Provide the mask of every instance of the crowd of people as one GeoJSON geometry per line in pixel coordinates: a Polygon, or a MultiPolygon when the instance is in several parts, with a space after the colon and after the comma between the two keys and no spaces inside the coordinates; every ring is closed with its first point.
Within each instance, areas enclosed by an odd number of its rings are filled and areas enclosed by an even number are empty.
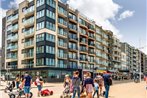
{"type": "Polygon", "coordinates": [[[94,98],[96,94],[97,96],[97,98],[99,98],[99,96],[105,96],[105,98],[108,98],[109,93],[110,85],[112,85],[112,79],[110,74],[105,72],[106,73],[101,74],[97,74],[95,78],[94,76],[93,79],[90,72],[86,72],[83,76],[83,79],[81,79],[80,80],[79,73],[80,72],[77,71],[73,72],[73,76],[71,79],[69,75],[65,75],[64,84],[65,89],[64,92],[67,92],[69,90],[70,93],[73,93],[72,98],[75,98],[77,92],[77,97],[79,98],[83,97],[84,98],[94,98]],[[103,93],[103,86],[105,87],[105,91],[103,93]],[[82,80],[82,84],[81,81],[82,80]]]}

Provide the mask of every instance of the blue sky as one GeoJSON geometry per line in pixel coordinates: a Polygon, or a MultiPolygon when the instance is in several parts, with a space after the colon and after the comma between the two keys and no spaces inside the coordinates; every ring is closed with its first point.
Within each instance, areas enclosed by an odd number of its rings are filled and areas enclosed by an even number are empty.
{"type": "MultiPolygon", "coordinates": [[[[97,15],[93,13],[92,14],[90,18],[95,18],[93,17],[94,15],[100,18],[101,19],[97,21],[103,22],[105,22],[101,25],[110,29],[112,28],[112,31],[116,31],[116,35],[121,35],[121,41],[124,41],[129,43],[129,44],[134,46],[138,48],[139,47],[139,39],[141,39],[141,47],[144,46],[146,46],[146,32],[146,12],[147,14],[146,7],[146,0],[68,0],[70,5],[76,8],[81,9],[85,8],[84,9],[84,10],[85,11],[81,10],[85,15],[87,12],[90,17],[89,13],[96,10],[90,10],[86,4],[86,2],[89,3],[89,2],[94,5],[91,5],[96,7],[99,11],[97,15]],[[108,10],[110,8],[108,11],[109,13],[111,9],[112,7],[112,13],[110,13],[110,15],[106,13],[107,11],[102,7],[101,9],[97,7],[99,6],[100,8],[101,6],[95,4],[103,4],[107,6],[108,6],[108,10]],[[128,17],[123,17],[123,18],[119,20],[121,14],[126,11],[128,11],[132,14],[129,16],[128,14],[128,17]],[[98,15],[99,14],[101,14],[107,18],[103,18],[98,15]],[[81,6],[80,4],[81,2],[81,6]],[[84,5],[85,3],[85,7],[84,5]],[[109,17],[106,17],[107,16],[109,17]]],[[[2,9],[7,9],[16,3],[17,4],[24,0],[0,0],[2,1],[1,5],[2,9]]],[[[64,0],[62,1],[67,1],[65,0],[64,0]]],[[[145,50],[146,49],[142,50],[145,51],[145,50]]]]}

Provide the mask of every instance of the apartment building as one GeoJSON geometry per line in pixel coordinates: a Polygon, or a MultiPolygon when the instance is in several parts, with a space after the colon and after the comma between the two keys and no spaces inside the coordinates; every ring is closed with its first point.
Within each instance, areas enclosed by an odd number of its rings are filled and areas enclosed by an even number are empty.
{"type": "Polygon", "coordinates": [[[115,37],[113,37],[113,55],[112,53],[113,57],[113,65],[116,71],[117,70],[121,69],[121,45],[119,39],[118,39],[115,37]]]}
{"type": "MultiPolygon", "coordinates": [[[[23,73],[29,69],[31,72],[33,69],[33,76],[38,71],[42,76],[48,80],[54,79],[57,80],[64,77],[65,74],[72,74],[72,71],[77,70],[83,70],[93,72],[95,64],[95,37],[96,31],[95,26],[95,22],[82,15],[79,11],[72,8],[68,5],[62,3],[57,0],[30,0],[28,1],[26,0],[19,4],[19,9],[11,9],[6,12],[6,35],[5,33],[6,38],[5,47],[6,47],[5,52],[5,69],[10,69],[16,73],[20,71],[23,73]]],[[[101,55],[106,58],[105,55],[101,55]]]]}
{"type": "Polygon", "coordinates": [[[95,58],[96,62],[95,67],[98,67],[99,70],[96,72],[99,72],[101,70],[110,70],[114,69],[112,68],[111,59],[111,55],[112,57],[111,52],[112,46],[111,48],[112,44],[112,39],[113,33],[109,31],[101,29],[103,28],[96,25],[96,37],[95,35],[96,43],[95,45],[96,49],[96,60],[95,58]]]}
{"type": "Polygon", "coordinates": [[[129,69],[126,63],[127,61],[127,57],[125,53],[123,52],[121,52],[121,65],[120,70],[127,71],[125,70],[129,70],[129,69]]]}

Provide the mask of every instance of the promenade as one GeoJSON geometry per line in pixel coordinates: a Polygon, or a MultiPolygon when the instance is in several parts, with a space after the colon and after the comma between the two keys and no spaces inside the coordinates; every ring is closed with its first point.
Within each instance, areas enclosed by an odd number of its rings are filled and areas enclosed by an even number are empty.
{"type": "MultiPolygon", "coordinates": [[[[145,90],[145,82],[137,83],[132,82],[129,82],[125,83],[119,83],[115,84],[112,86],[111,86],[110,90],[110,94],[109,98],[147,98],[147,90],[145,90]]],[[[31,91],[32,91],[34,95],[33,94],[33,98],[60,98],[60,94],[61,95],[64,88],[63,89],[63,84],[61,83],[46,83],[45,82],[44,87],[43,89],[47,88],[54,91],[54,95],[53,96],[41,97],[37,97],[37,89],[34,84],[33,86],[32,84],[32,88],[31,91]]],[[[9,98],[8,94],[6,92],[5,94],[3,90],[0,90],[0,98],[9,98]]],[[[5,86],[1,86],[0,89],[3,89],[4,87],[5,86]]],[[[101,97],[99,98],[103,98],[105,97],[101,97]]]]}

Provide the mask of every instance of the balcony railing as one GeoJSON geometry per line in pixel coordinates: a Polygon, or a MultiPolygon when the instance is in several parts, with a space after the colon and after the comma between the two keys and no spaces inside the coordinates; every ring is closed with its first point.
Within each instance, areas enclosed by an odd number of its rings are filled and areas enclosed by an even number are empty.
{"type": "Polygon", "coordinates": [[[78,48],[77,47],[69,46],[69,49],[72,50],[77,50],[78,48]]]}
{"type": "Polygon", "coordinates": [[[18,30],[18,24],[13,26],[12,27],[12,32],[17,32],[18,30]]]}
{"type": "Polygon", "coordinates": [[[29,42],[25,42],[24,45],[26,47],[28,47],[34,45],[34,42],[32,41],[27,41],[29,42]]]}
{"type": "Polygon", "coordinates": [[[63,9],[58,7],[58,13],[64,15],[62,16],[67,16],[67,12],[63,9]]]}
{"type": "Polygon", "coordinates": [[[33,57],[33,53],[25,53],[24,56],[25,58],[29,58],[33,57]]]}
{"type": "Polygon", "coordinates": [[[69,39],[74,40],[78,40],[77,36],[75,36],[69,35],[69,39]]]}
{"type": "Polygon", "coordinates": [[[12,41],[18,40],[18,35],[14,35],[16,36],[13,36],[9,39],[12,41]]]}
{"type": "Polygon", "coordinates": [[[34,14],[34,6],[33,6],[29,8],[25,11],[25,16],[30,16],[34,14]]]}
{"type": "Polygon", "coordinates": [[[80,48],[80,51],[86,52],[89,51],[85,48],[80,48]]]}
{"type": "Polygon", "coordinates": [[[65,20],[59,19],[58,18],[58,23],[63,24],[61,25],[67,26],[67,22],[65,20]]]}
{"type": "Polygon", "coordinates": [[[27,27],[34,25],[34,18],[31,18],[25,21],[24,22],[24,26],[27,27]]]}
{"type": "Polygon", "coordinates": [[[63,30],[59,30],[58,28],[58,34],[63,36],[67,36],[67,32],[62,29],[63,30]]]}
{"type": "Polygon", "coordinates": [[[33,34],[34,34],[34,28],[32,28],[30,29],[26,31],[25,31],[24,35],[25,33],[25,36],[29,36],[33,34]]]}
{"type": "Polygon", "coordinates": [[[58,45],[63,47],[67,47],[67,43],[59,42],[58,41],[58,45]]]}
{"type": "Polygon", "coordinates": [[[80,57],[81,62],[82,61],[86,61],[88,59],[80,57]]]}
{"type": "Polygon", "coordinates": [[[67,54],[63,53],[59,53],[58,56],[60,58],[67,58],[67,54]]]}
{"type": "Polygon", "coordinates": [[[16,16],[13,16],[11,20],[14,21],[18,19],[18,14],[14,15],[16,16]]]}

